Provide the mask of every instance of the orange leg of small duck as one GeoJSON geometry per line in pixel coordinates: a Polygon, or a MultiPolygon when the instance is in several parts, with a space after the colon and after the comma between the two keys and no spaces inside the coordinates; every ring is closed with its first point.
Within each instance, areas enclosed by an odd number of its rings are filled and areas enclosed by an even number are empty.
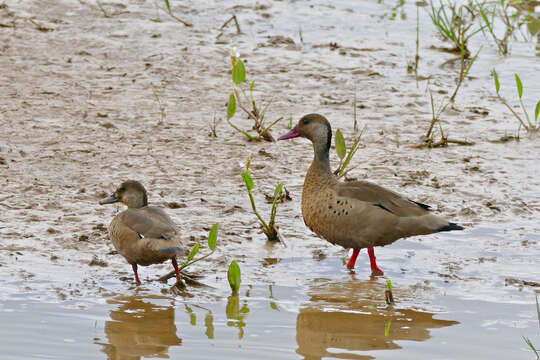
{"type": "Polygon", "coordinates": [[[179,284],[181,283],[181,279],[179,270],[178,265],[176,259],[177,258],[172,258],[172,264],[174,268],[176,276],[177,282],[179,284]]]}
{"type": "Polygon", "coordinates": [[[369,247],[371,248],[368,248],[368,254],[370,259],[370,263],[372,272],[372,275],[376,276],[380,276],[384,275],[383,271],[380,269],[378,267],[376,263],[376,258],[375,256],[373,247],[369,247]]]}
{"type": "Polygon", "coordinates": [[[141,283],[138,276],[137,268],[137,264],[132,264],[132,268],[135,276],[136,283],[137,285],[141,285],[141,283]]]}

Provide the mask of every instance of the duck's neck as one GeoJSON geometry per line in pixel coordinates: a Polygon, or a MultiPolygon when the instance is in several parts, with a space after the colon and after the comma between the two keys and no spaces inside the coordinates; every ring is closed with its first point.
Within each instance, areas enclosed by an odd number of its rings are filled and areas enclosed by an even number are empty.
{"type": "Polygon", "coordinates": [[[148,202],[146,193],[144,193],[143,196],[134,196],[128,197],[124,199],[124,203],[129,207],[127,208],[134,208],[136,209],[148,206],[148,202]]]}
{"type": "Polygon", "coordinates": [[[309,178],[313,181],[317,183],[332,183],[336,181],[335,177],[330,168],[329,153],[329,147],[327,143],[317,142],[319,143],[314,143],[314,158],[308,172],[306,179],[309,178]]]}

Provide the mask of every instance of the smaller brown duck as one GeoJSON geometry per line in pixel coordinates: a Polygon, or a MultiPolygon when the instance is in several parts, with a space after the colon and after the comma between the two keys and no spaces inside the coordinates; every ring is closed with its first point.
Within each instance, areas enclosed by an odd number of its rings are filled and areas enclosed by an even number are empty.
{"type": "Polygon", "coordinates": [[[129,208],[114,217],[109,227],[109,235],[116,249],[132,266],[137,285],[141,285],[137,270],[137,265],[146,266],[163,262],[171,258],[176,275],[177,283],[181,282],[176,256],[186,255],[186,251],[183,246],[176,226],[169,216],[160,208],[148,205],[147,194],[142,184],[133,180],[129,180],[122,183],[113,194],[99,202],[100,205],[121,202],[129,208]]]}
{"type": "Polygon", "coordinates": [[[312,142],[314,150],[314,158],[305,178],[302,195],[302,213],[305,223],[312,231],[332,243],[348,248],[353,248],[353,253],[346,266],[353,269],[360,249],[367,247],[373,275],[384,275],[376,263],[373,247],[388,245],[401,238],[445,231],[460,230],[464,228],[431,213],[429,205],[421,204],[375,184],[363,181],[339,182],[330,169],[329,154],[332,136],[331,126],[326,118],[318,114],[309,114],[301,118],[296,127],[278,139],[283,140],[299,137],[307,138],[312,142]]]}

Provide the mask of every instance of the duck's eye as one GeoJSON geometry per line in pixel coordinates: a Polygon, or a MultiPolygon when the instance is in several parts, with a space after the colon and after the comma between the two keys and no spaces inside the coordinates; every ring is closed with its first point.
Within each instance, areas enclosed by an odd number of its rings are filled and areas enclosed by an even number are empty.
{"type": "Polygon", "coordinates": [[[118,191],[120,192],[124,192],[125,191],[125,187],[120,187],[118,191]]]}
{"type": "Polygon", "coordinates": [[[308,119],[303,119],[302,121],[303,125],[305,125],[309,124],[310,120],[308,119]]]}

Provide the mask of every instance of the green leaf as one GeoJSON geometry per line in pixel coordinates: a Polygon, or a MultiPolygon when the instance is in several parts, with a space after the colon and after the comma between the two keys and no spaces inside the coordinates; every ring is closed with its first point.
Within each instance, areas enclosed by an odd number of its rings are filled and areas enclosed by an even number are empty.
{"type": "Polygon", "coordinates": [[[346,153],[346,150],[345,141],[342,134],[339,128],[336,132],[335,137],[335,145],[338,156],[341,160],[345,157],[346,153]]]}
{"type": "Polygon", "coordinates": [[[187,261],[191,261],[197,253],[199,249],[200,246],[197,242],[189,254],[187,260],[187,261]]]}
{"type": "Polygon", "coordinates": [[[232,76],[233,82],[236,86],[237,85],[245,81],[245,75],[246,77],[244,63],[240,60],[238,60],[234,66],[232,72],[232,76]]]}
{"type": "Polygon", "coordinates": [[[500,87],[499,78],[498,80],[498,75],[495,69],[493,69],[493,73],[495,86],[497,94],[499,94],[500,87]]]}
{"type": "Polygon", "coordinates": [[[533,36],[540,32],[540,19],[530,19],[528,23],[527,24],[527,28],[530,34],[533,36]]]}
{"type": "Polygon", "coordinates": [[[255,80],[253,80],[250,84],[250,89],[249,87],[251,93],[252,90],[253,91],[254,84],[255,80]]]}
{"type": "Polygon", "coordinates": [[[232,118],[234,115],[236,111],[236,101],[234,93],[231,93],[229,99],[227,106],[227,118],[228,120],[232,118]]]}
{"type": "Polygon", "coordinates": [[[171,12],[171,10],[169,0],[164,0],[166,7],[169,13],[171,12]]]}
{"type": "MultiPolygon", "coordinates": [[[[279,183],[276,187],[274,191],[274,198],[280,197],[279,196],[281,193],[283,187],[283,183],[279,183]]],[[[540,105],[540,102],[539,103],[540,105]]]]}
{"type": "Polygon", "coordinates": [[[214,224],[210,230],[208,238],[208,245],[211,251],[214,251],[216,247],[217,238],[218,230],[218,224],[214,224]]]}
{"type": "Polygon", "coordinates": [[[519,97],[521,100],[523,93],[523,86],[521,80],[518,75],[519,74],[515,74],[516,84],[518,92],[519,97]]]}
{"type": "Polygon", "coordinates": [[[241,276],[240,269],[238,265],[235,261],[232,261],[228,269],[227,277],[228,277],[229,284],[233,293],[237,293],[239,289],[241,281],[241,276]]]}
{"type": "Polygon", "coordinates": [[[535,123],[537,122],[540,112],[540,99],[536,105],[535,110],[535,123]]]}
{"type": "Polygon", "coordinates": [[[249,191],[251,191],[253,188],[254,187],[252,178],[248,171],[244,171],[241,175],[245,183],[248,190],[249,191]]]}

